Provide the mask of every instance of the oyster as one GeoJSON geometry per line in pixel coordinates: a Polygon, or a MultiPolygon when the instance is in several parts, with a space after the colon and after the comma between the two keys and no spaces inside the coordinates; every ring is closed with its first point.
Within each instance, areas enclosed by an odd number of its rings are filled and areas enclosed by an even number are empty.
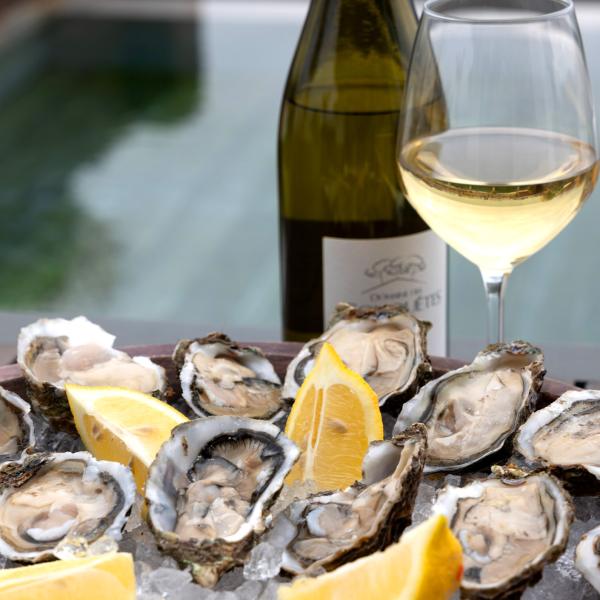
{"type": "Polygon", "coordinates": [[[282,413],[281,382],[269,360],[257,347],[242,347],[233,342],[225,334],[213,333],[206,337],[193,340],[183,340],[178,343],[173,354],[174,363],[180,368],[180,377],[183,397],[192,410],[199,416],[214,416],[225,415],[276,420],[282,413]]]}
{"type": "Polygon", "coordinates": [[[555,467],[565,471],[579,471],[584,469],[600,480],[600,390],[568,391],[546,407],[533,413],[521,427],[515,440],[515,449],[530,461],[538,462],[546,466],[555,467]]]}
{"type": "Polygon", "coordinates": [[[42,319],[22,329],[18,339],[17,358],[28,384],[28,394],[34,408],[43,414],[55,428],[74,432],[73,420],[64,389],[65,382],[83,385],[107,385],[124,387],[159,396],[166,390],[165,370],[145,357],[131,357],[125,353],[112,348],[115,337],[82,316],[71,320],[59,319],[42,319]]]}
{"type": "Polygon", "coordinates": [[[575,550],[575,565],[578,569],[595,589],[600,593],[600,525],[583,535],[575,550]]]}
{"type": "Polygon", "coordinates": [[[346,562],[384,548],[398,540],[403,530],[410,522],[413,507],[422,473],[426,450],[426,432],[422,424],[418,424],[391,440],[372,442],[363,461],[363,479],[342,491],[315,495],[305,500],[296,500],[275,518],[274,527],[283,527],[281,521],[285,521],[285,531],[289,532],[286,549],[283,555],[283,568],[293,574],[315,574],[323,568],[330,570],[346,562]]]}
{"type": "Polygon", "coordinates": [[[74,453],[36,454],[26,457],[23,461],[5,463],[0,470],[0,553],[11,560],[32,563],[54,558],[54,552],[63,540],[73,537],[91,542],[106,534],[118,540],[128,512],[134,500],[136,487],[130,470],[119,463],[95,460],[87,451],[74,453]]]}
{"type": "Polygon", "coordinates": [[[557,559],[564,550],[568,541],[570,526],[574,516],[570,498],[556,478],[542,472],[515,478],[508,472],[504,472],[505,477],[477,480],[461,488],[448,486],[440,491],[433,508],[433,512],[445,514],[455,535],[462,545],[464,572],[461,587],[465,597],[492,598],[508,596],[525,588],[530,582],[534,582],[546,564],[557,559]]]}
{"type": "Polygon", "coordinates": [[[182,562],[191,563],[194,577],[201,585],[210,586],[215,584],[222,572],[242,562],[254,542],[255,534],[263,529],[263,512],[275,499],[281,488],[285,477],[299,456],[299,450],[276,426],[268,422],[238,417],[220,416],[199,419],[177,426],[168,441],[163,444],[150,468],[145,493],[148,506],[149,521],[161,548],[182,562]]]}
{"type": "Polygon", "coordinates": [[[380,405],[398,403],[412,396],[418,387],[431,376],[432,368],[427,355],[426,338],[431,323],[419,320],[399,306],[389,305],[377,307],[356,307],[346,304],[339,304],[327,330],[318,338],[308,342],[291,362],[288,367],[282,392],[284,398],[294,398],[300,386],[314,365],[315,359],[323,343],[330,342],[348,367],[361,375],[377,393],[380,405]]]}
{"type": "Polygon", "coordinates": [[[448,373],[425,385],[413,399],[405,403],[395,425],[394,432],[398,433],[413,423],[422,422],[426,425],[428,433],[428,452],[425,472],[458,470],[475,463],[500,449],[531,411],[535,403],[544,375],[542,351],[524,342],[492,345],[480,352],[471,364],[448,373]]]}
{"type": "Polygon", "coordinates": [[[35,444],[34,427],[30,415],[30,405],[24,401],[16,394],[0,386],[0,461],[14,460],[31,451],[35,444]]]}

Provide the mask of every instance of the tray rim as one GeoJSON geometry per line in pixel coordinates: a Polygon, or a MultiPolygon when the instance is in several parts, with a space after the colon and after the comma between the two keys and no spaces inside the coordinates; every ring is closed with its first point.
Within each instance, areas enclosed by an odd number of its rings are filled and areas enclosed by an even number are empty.
{"type": "MultiPolygon", "coordinates": [[[[298,342],[245,342],[242,344],[258,347],[266,353],[270,360],[274,362],[276,368],[281,376],[288,363],[298,352],[303,344],[298,342]]],[[[127,346],[119,348],[133,356],[147,356],[162,365],[174,369],[171,357],[175,344],[170,342],[165,344],[127,346]]],[[[542,405],[548,403],[567,391],[580,389],[575,386],[552,378],[545,378],[541,392],[542,398],[542,405]]],[[[0,366],[0,386],[16,386],[20,387],[24,384],[22,371],[17,364],[0,366]]],[[[431,356],[431,361],[435,371],[439,374],[465,365],[467,361],[446,357],[431,356]]]]}

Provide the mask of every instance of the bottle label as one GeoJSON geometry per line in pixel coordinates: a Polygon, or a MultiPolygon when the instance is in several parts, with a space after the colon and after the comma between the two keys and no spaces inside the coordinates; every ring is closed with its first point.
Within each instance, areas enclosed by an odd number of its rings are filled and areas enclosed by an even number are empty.
{"type": "Polygon", "coordinates": [[[399,304],[421,319],[429,321],[433,324],[428,336],[428,353],[445,357],[447,344],[447,249],[445,244],[431,229],[420,233],[391,238],[357,240],[328,237],[323,237],[323,298],[324,318],[327,323],[338,302],[347,302],[357,305],[399,304]]]}

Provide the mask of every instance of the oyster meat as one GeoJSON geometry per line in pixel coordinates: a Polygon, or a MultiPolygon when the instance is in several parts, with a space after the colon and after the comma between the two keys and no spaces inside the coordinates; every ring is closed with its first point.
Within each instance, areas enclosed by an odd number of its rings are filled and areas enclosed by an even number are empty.
{"type": "Polygon", "coordinates": [[[524,342],[492,345],[480,352],[471,364],[450,372],[426,384],[413,399],[405,403],[395,425],[394,432],[398,433],[413,423],[421,422],[426,425],[428,433],[428,453],[425,472],[458,470],[473,464],[499,450],[533,409],[544,375],[542,351],[524,342]]]}
{"type": "Polygon", "coordinates": [[[533,413],[521,427],[515,441],[515,449],[528,460],[567,471],[585,469],[600,480],[600,390],[568,391],[546,407],[533,413]]]}
{"type": "Polygon", "coordinates": [[[565,549],[573,516],[573,508],[570,498],[556,478],[542,472],[515,478],[508,473],[504,478],[492,478],[485,480],[477,480],[461,488],[448,486],[439,493],[432,512],[445,514],[455,535],[462,545],[464,572],[461,586],[464,597],[495,598],[506,596],[524,589],[530,582],[534,582],[545,565],[556,560],[565,549]]]}
{"type": "Polygon", "coordinates": [[[106,534],[120,540],[121,530],[134,500],[136,487],[130,470],[122,465],[107,461],[97,461],[87,452],[76,453],[34,454],[21,461],[5,463],[0,470],[0,553],[13,561],[33,563],[54,558],[54,552],[63,540],[73,538],[91,542],[106,534]]]}
{"type": "Polygon", "coordinates": [[[41,319],[21,330],[18,341],[17,358],[28,384],[28,391],[33,407],[44,415],[55,428],[74,431],[73,419],[64,390],[65,382],[83,385],[102,385],[124,387],[159,396],[166,390],[166,381],[164,369],[146,357],[134,357],[113,348],[114,337],[82,316],[71,320],[59,319],[41,319]]]}
{"type": "Polygon", "coordinates": [[[211,586],[215,584],[221,573],[242,562],[254,542],[255,534],[263,529],[263,512],[275,499],[281,488],[285,477],[298,458],[299,450],[273,423],[241,417],[219,416],[199,419],[177,426],[168,441],[163,444],[150,468],[145,493],[149,509],[149,521],[161,548],[182,562],[191,563],[194,577],[202,585],[211,586]]]}
{"type": "Polygon", "coordinates": [[[426,450],[426,434],[423,426],[418,423],[402,434],[391,440],[372,442],[363,461],[363,479],[342,491],[315,495],[305,500],[296,500],[275,518],[274,527],[283,527],[279,521],[286,521],[284,530],[289,532],[286,549],[283,555],[283,569],[294,574],[316,574],[323,568],[330,570],[346,562],[384,548],[398,540],[403,530],[410,522],[412,511],[422,473],[426,450]]]}
{"type": "Polygon", "coordinates": [[[200,416],[216,416],[225,415],[274,420],[281,416],[283,405],[281,393],[281,382],[272,365],[260,349],[252,347],[243,347],[233,342],[225,334],[213,333],[204,338],[179,341],[172,356],[180,371],[180,377],[183,397],[194,413],[200,416]]]}
{"type": "Polygon", "coordinates": [[[35,444],[34,426],[30,416],[30,405],[16,394],[0,386],[0,462],[17,459],[26,453],[31,452],[35,444]]]}
{"type": "Polygon", "coordinates": [[[294,398],[300,386],[314,365],[315,359],[323,343],[330,342],[347,366],[362,376],[376,392],[381,406],[389,402],[397,404],[410,397],[422,383],[431,377],[432,369],[427,353],[426,337],[431,324],[419,320],[401,307],[390,305],[375,307],[356,307],[346,304],[339,304],[327,330],[318,338],[308,342],[291,362],[288,367],[282,392],[284,398],[294,398]]]}
{"type": "Polygon", "coordinates": [[[575,550],[575,564],[577,568],[595,589],[600,593],[600,525],[583,535],[575,550]]]}

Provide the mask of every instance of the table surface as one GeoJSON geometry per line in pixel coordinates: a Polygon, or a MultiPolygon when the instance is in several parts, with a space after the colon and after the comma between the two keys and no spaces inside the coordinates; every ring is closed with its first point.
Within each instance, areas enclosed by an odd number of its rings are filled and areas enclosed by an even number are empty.
{"type": "MultiPolygon", "coordinates": [[[[241,340],[280,338],[276,169],[277,116],[284,82],[307,7],[306,1],[214,0],[172,0],[168,3],[94,0],[49,3],[33,0],[9,4],[0,17],[0,146],[4,150],[0,168],[0,251],[3,259],[0,263],[0,359],[9,358],[19,328],[37,316],[87,314],[118,335],[118,344],[155,343],[222,330],[241,340]],[[45,7],[36,17],[30,6],[45,7]]],[[[544,347],[551,372],[564,379],[600,379],[600,320],[596,315],[600,292],[600,278],[595,276],[600,240],[597,234],[600,210],[598,189],[574,222],[557,239],[515,271],[507,291],[507,337],[527,339],[544,347]]],[[[469,360],[483,346],[484,299],[477,269],[452,252],[450,270],[450,353],[469,360]]],[[[600,3],[577,1],[577,8],[596,97],[600,101],[600,3]]]]}

